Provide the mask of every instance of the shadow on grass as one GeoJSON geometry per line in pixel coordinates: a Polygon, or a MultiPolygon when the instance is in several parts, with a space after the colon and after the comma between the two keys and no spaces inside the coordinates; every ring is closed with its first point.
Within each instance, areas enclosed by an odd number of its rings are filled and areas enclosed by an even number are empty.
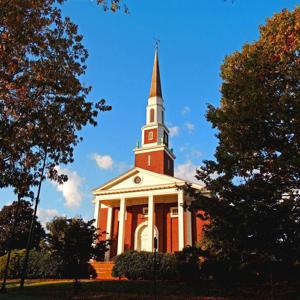
{"type": "MultiPolygon", "coordinates": [[[[8,286],[8,293],[4,295],[0,295],[0,300],[82,300],[113,299],[120,300],[138,299],[145,300],[155,299],[154,294],[154,284],[150,281],[103,281],[85,280],[81,281],[81,287],[77,294],[73,288],[73,282],[70,280],[30,280],[26,282],[25,290],[19,290],[17,281],[9,281],[8,286]]],[[[268,285],[254,286],[246,285],[242,286],[222,287],[213,285],[211,282],[201,282],[196,285],[190,285],[178,282],[157,282],[157,299],[166,300],[184,300],[182,299],[212,300],[216,299],[221,300],[261,300],[270,300],[270,291],[268,285]]],[[[298,284],[284,283],[275,286],[275,300],[300,300],[300,285],[298,281],[298,284]]]]}

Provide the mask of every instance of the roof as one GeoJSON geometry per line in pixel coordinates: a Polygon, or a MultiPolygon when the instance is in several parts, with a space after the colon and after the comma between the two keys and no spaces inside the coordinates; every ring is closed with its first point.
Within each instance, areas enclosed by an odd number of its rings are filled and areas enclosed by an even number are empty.
{"type": "Polygon", "coordinates": [[[108,191],[117,193],[122,191],[129,190],[134,191],[132,190],[166,188],[172,186],[183,186],[186,182],[196,189],[204,189],[203,185],[192,183],[186,180],[181,179],[167,175],[161,174],[140,168],[136,167],[131,169],[117,177],[109,181],[104,184],[93,190],[94,195],[104,192],[108,192],[108,191]],[[136,184],[133,180],[138,174],[143,180],[140,184],[136,184]]]}
{"type": "Polygon", "coordinates": [[[157,48],[155,52],[154,63],[153,68],[151,85],[149,98],[157,96],[158,97],[162,97],[161,83],[160,78],[159,64],[158,57],[158,52],[157,48]]]}

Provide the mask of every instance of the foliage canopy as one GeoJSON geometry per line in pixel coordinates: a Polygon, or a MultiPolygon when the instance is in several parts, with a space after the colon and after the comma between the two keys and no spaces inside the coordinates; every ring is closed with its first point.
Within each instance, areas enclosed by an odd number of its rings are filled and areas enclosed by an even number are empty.
{"type": "Polygon", "coordinates": [[[37,185],[40,178],[43,162],[46,161],[46,169],[49,178],[61,182],[67,180],[66,176],[58,176],[55,166],[68,163],[73,161],[73,149],[81,139],[76,133],[84,126],[88,124],[96,125],[96,118],[99,110],[105,111],[110,109],[103,99],[97,103],[87,102],[87,96],[91,88],[83,83],[81,77],[85,72],[85,64],[88,54],[82,43],[82,37],[78,32],[78,28],[68,17],[63,18],[58,4],[65,1],[47,0],[28,1],[14,0],[8,1],[0,0],[0,106],[1,110],[0,121],[0,187],[12,186],[18,194],[27,195],[31,185],[37,185]]]}
{"type": "Polygon", "coordinates": [[[207,118],[217,130],[218,145],[215,154],[215,160],[205,161],[203,166],[197,171],[197,178],[203,181],[211,193],[211,198],[190,189],[187,190],[197,199],[190,209],[202,209],[199,217],[211,220],[205,231],[205,238],[202,245],[214,259],[244,262],[251,260],[264,261],[281,261],[292,263],[300,260],[300,100],[300,7],[292,11],[284,10],[267,20],[266,24],[260,27],[260,38],[251,44],[246,44],[241,51],[235,52],[226,58],[221,68],[221,74],[223,81],[221,89],[222,95],[220,107],[208,106],[207,118]]]}
{"type": "MultiPolygon", "coordinates": [[[[6,254],[8,250],[13,249],[22,249],[26,248],[27,239],[30,228],[30,225],[33,213],[33,210],[30,202],[21,200],[19,206],[19,212],[16,216],[16,213],[18,204],[16,200],[10,205],[5,206],[1,209],[0,214],[0,256],[6,254]],[[13,237],[11,233],[13,226],[16,217],[16,226],[15,231],[13,237]]],[[[34,235],[33,235],[31,248],[39,248],[40,241],[45,237],[45,232],[36,216],[35,220],[34,235]]]]}

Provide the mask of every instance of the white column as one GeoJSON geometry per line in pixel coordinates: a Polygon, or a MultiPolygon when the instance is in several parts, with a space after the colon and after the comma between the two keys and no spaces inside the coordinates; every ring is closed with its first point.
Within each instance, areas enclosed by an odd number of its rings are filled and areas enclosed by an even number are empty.
{"type": "Polygon", "coordinates": [[[94,220],[94,227],[97,228],[98,228],[99,220],[98,221],[100,212],[101,205],[100,201],[96,196],[95,201],[94,217],[95,222],[94,220]]]}
{"type": "Polygon", "coordinates": [[[192,245],[192,222],[191,213],[187,208],[186,213],[186,218],[187,234],[187,245],[193,246],[192,245]]]}
{"type": "Polygon", "coordinates": [[[148,233],[149,237],[148,244],[148,250],[149,252],[153,252],[154,240],[154,200],[153,196],[149,196],[148,199],[148,233]]]}
{"type": "Polygon", "coordinates": [[[118,239],[117,252],[118,255],[124,252],[124,248],[125,228],[125,221],[126,207],[125,198],[121,198],[120,201],[119,221],[118,239]]]}
{"type": "MultiPolygon", "coordinates": [[[[108,207],[107,219],[106,234],[106,238],[107,240],[111,239],[112,221],[112,215],[113,209],[112,207],[108,207]]],[[[110,260],[110,249],[105,253],[105,260],[108,261],[110,260]]],[[[108,247],[110,248],[110,246],[108,247]]]]}
{"type": "Polygon", "coordinates": [[[184,212],[183,203],[184,205],[183,193],[181,190],[178,195],[178,233],[179,251],[181,251],[184,247],[184,212]]]}

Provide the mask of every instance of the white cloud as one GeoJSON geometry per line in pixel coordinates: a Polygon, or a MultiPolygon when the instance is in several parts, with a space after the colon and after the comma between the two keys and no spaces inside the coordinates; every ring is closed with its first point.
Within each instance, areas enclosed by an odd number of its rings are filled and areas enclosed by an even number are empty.
{"type": "Polygon", "coordinates": [[[188,146],[184,145],[179,147],[179,151],[182,152],[186,151],[187,147],[188,146]]]}
{"type": "Polygon", "coordinates": [[[185,163],[177,165],[175,168],[175,177],[177,177],[181,179],[183,179],[196,183],[200,184],[202,183],[195,178],[197,166],[190,161],[190,160],[185,163]]]}
{"type": "Polygon", "coordinates": [[[192,149],[190,155],[192,156],[190,157],[196,158],[200,158],[202,155],[201,151],[200,151],[196,149],[192,149]]]}
{"type": "Polygon", "coordinates": [[[121,163],[117,163],[115,164],[118,171],[119,172],[124,172],[132,167],[130,166],[126,163],[124,162],[119,162],[121,163]]]}
{"type": "Polygon", "coordinates": [[[188,106],[184,106],[182,110],[181,109],[181,114],[184,115],[185,115],[191,111],[190,107],[188,106]]]}
{"type": "Polygon", "coordinates": [[[114,162],[111,156],[109,155],[102,155],[95,153],[92,156],[92,160],[93,158],[96,162],[99,168],[107,170],[111,170],[113,167],[114,162]]]}
{"type": "Polygon", "coordinates": [[[65,200],[65,201],[64,205],[69,208],[76,208],[80,207],[80,202],[82,201],[83,197],[81,190],[81,186],[84,180],[83,178],[79,176],[77,172],[64,168],[57,167],[57,170],[59,174],[63,174],[68,176],[68,181],[62,184],[57,184],[59,183],[53,182],[53,183],[58,191],[62,193],[65,200]]]}
{"type": "Polygon", "coordinates": [[[180,128],[177,126],[171,126],[173,127],[169,127],[170,135],[170,137],[178,136],[179,134],[180,128]]]}
{"type": "Polygon", "coordinates": [[[39,220],[44,227],[46,227],[46,223],[50,221],[55,217],[57,216],[61,216],[61,214],[55,209],[50,209],[38,208],[37,213],[37,217],[38,215],[39,220]]]}
{"type": "Polygon", "coordinates": [[[116,170],[119,172],[123,172],[131,167],[127,163],[123,162],[118,162],[114,161],[110,155],[101,155],[97,153],[95,153],[91,155],[91,158],[96,161],[97,166],[101,169],[106,170],[116,170]]]}
{"type": "Polygon", "coordinates": [[[189,131],[187,132],[192,133],[194,131],[195,127],[195,125],[193,123],[187,122],[184,124],[184,127],[189,131]]]}

